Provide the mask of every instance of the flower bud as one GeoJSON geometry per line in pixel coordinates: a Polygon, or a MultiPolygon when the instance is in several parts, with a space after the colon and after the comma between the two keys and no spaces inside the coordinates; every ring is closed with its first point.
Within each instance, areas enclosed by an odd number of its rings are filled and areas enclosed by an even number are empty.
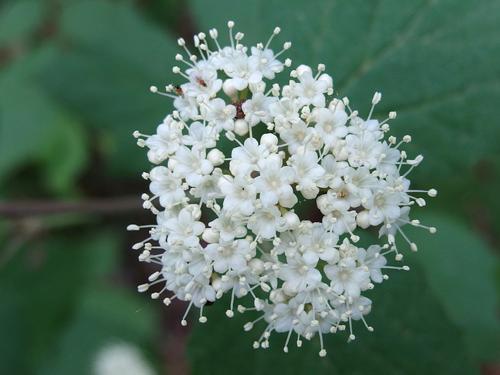
{"type": "Polygon", "coordinates": [[[249,131],[248,124],[246,121],[242,119],[239,119],[235,121],[234,127],[234,131],[237,135],[242,136],[246,135],[248,132],[249,131]]]}
{"type": "Polygon", "coordinates": [[[225,157],[225,156],[220,150],[216,149],[212,149],[207,155],[207,159],[211,162],[213,166],[218,166],[224,163],[225,157]]]}

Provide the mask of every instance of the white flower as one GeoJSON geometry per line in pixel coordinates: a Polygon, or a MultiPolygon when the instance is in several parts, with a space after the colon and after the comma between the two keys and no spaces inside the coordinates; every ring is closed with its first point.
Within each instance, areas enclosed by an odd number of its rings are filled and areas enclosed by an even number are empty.
{"type": "Polygon", "coordinates": [[[216,293],[214,289],[210,284],[210,279],[204,276],[200,276],[193,279],[187,283],[184,289],[180,289],[180,297],[186,298],[190,300],[196,307],[204,306],[207,302],[211,302],[215,301],[216,297],[216,293]]]}
{"type": "Polygon", "coordinates": [[[146,139],[145,144],[149,149],[148,156],[149,161],[155,164],[159,164],[166,159],[178,149],[181,143],[180,140],[182,134],[180,128],[176,126],[176,122],[168,115],[163,122],[163,123],[158,126],[156,134],[146,139]]]}
{"type": "Polygon", "coordinates": [[[97,353],[94,364],[94,375],[151,375],[155,374],[151,366],[146,361],[144,357],[136,347],[127,343],[114,343],[102,347],[97,353]]]}
{"type": "Polygon", "coordinates": [[[312,69],[308,66],[304,65],[300,65],[296,70],[297,74],[298,82],[293,85],[293,91],[302,105],[309,105],[311,104],[317,107],[325,107],[325,98],[324,94],[328,92],[333,86],[332,80],[330,76],[326,74],[321,74],[317,79],[313,75],[312,69]]]}
{"type": "Polygon", "coordinates": [[[174,244],[178,243],[188,247],[193,247],[199,244],[199,240],[198,236],[203,232],[205,225],[194,217],[192,211],[187,208],[183,208],[179,213],[177,217],[171,218],[166,221],[164,225],[169,234],[168,237],[168,244],[174,244]]]}
{"type": "Polygon", "coordinates": [[[250,61],[249,57],[241,51],[236,51],[231,58],[226,59],[224,66],[225,73],[230,77],[224,83],[224,91],[228,94],[232,93],[236,91],[241,91],[248,87],[249,84],[254,84],[261,82],[263,74],[258,70],[258,66],[250,61]]]}
{"type": "MultiPolygon", "coordinates": [[[[274,117],[276,123],[280,125],[286,125],[297,124],[301,121],[303,125],[305,125],[300,118],[300,106],[298,100],[286,97],[281,99],[270,104],[270,111],[274,117]]],[[[305,134],[301,141],[304,142],[305,134]]]]}
{"type": "Polygon", "coordinates": [[[397,175],[398,169],[398,162],[401,158],[401,154],[399,150],[395,148],[391,148],[387,143],[383,142],[381,146],[381,152],[382,154],[377,168],[380,173],[384,174],[393,175],[397,175]]]}
{"type": "Polygon", "coordinates": [[[172,206],[182,203],[185,197],[185,193],[182,187],[182,179],[177,177],[167,168],[163,166],[157,166],[152,169],[149,175],[151,182],[149,187],[151,192],[155,195],[159,197],[160,204],[164,207],[169,208],[172,206]]]}
{"type": "Polygon", "coordinates": [[[316,72],[303,64],[290,72],[290,79],[284,87],[272,79],[292,63],[289,59],[282,61],[280,57],[292,44],[287,41],[279,52],[274,51],[270,43],[281,31],[276,27],[267,42],[251,46],[242,45],[243,34],[234,30],[234,22],[229,21],[229,46],[219,43],[217,30],[196,34],[192,44],[199,54],[193,56],[183,39],[177,40],[188,56],[176,55],[175,59],[188,67],[184,70],[177,66],[172,69],[181,81],[166,85],[165,93],[152,86],[151,91],[173,99],[175,109],[151,135],[134,132],[138,146],[147,148],[148,161],[158,165],[142,176],[148,180],[151,194],[142,194],[143,207],[157,217],[152,225],[128,225],[130,231],[147,230],[144,240],[132,245],[140,260],[158,267],[138,289],[169,305],[175,299],[188,302],[181,324],[186,326],[188,314],[193,306],[199,308],[199,321],[205,323],[204,307],[229,293],[227,317],[251,309],[261,316],[243,326],[248,331],[261,321],[268,323],[254,347],[269,348],[271,332],[282,332],[287,335],[283,349],[286,353],[292,334],[298,345],[319,335],[321,357],[326,355],[322,335],[344,331],[349,324],[348,340],[354,340],[352,321],[359,320],[372,332],[364,317],[371,311],[372,301],[361,294],[386,279],[385,270],[409,270],[407,266],[389,265],[387,255],[393,254],[397,262],[404,258],[398,247],[403,240],[412,251],[418,248],[404,232],[406,225],[423,228],[434,234],[436,230],[411,217],[413,206],[425,207],[426,201],[420,194],[435,197],[438,191],[410,189],[409,173],[423,161],[420,155],[412,159],[400,148],[412,140],[408,134],[399,141],[393,136],[387,136],[395,111],[381,122],[371,116],[382,95],[375,92],[368,116],[364,119],[351,109],[348,98],[333,98],[333,81],[320,63],[316,72]],[[378,230],[380,244],[370,242],[365,249],[354,245],[370,231],[378,230]],[[238,304],[237,299],[246,296],[254,299],[250,308],[238,304]]]}
{"type": "Polygon", "coordinates": [[[174,173],[178,176],[185,179],[190,186],[197,186],[202,182],[204,174],[205,176],[212,172],[213,166],[205,157],[205,151],[198,149],[190,149],[182,145],[176,152],[175,157],[174,173]]]}
{"type": "Polygon", "coordinates": [[[241,273],[247,268],[247,258],[252,256],[249,242],[243,239],[233,241],[225,242],[207,245],[205,249],[206,255],[210,261],[213,261],[213,265],[215,272],[224,273],[231,270],[241,273]]]}
{"type": "Polygon", "coordinates": [[[233,178],[228,176],[223,176],[219,181],[219,188],[225,197],[223,203],[224,209],[233,213],[240,213],[247,216],[252,214],[255,210],[256,196],[256,190],[254,184],[249,184],[246,178],[242,177],[237,177],[233,178]]]}
{"type": "Polygon", "coordinates": [[[274,305],[273,312],[276,316],[274,327],[275,331],[281,333],[285,332],[289,332],[295,326],[294,322],[296,319],[296,312],[300,305],[297,298],[293,298],[287,303],[278,303],[274,305]]]}
{"type": "Polygon", "coordinates": [[[377,119],[372,119],[364,120],[359,117],[355,117],[357,118],[352,119],[350,128],[349,130],[351,134],[355,134],[361,136],[367,135],[377,139],[381,137],[382,133],[380,129],[380,124],[377,119]]]}
{"type": "Polygon", "coordinates": [[[276,157],[271,157],[261,162],[258,168],[261,170],[260,174],[255,180],[255,188],[260,194],[260,199],[263,206],[268,207],[278,203],[284,207],[292,207],[297,203],[297,199],[293,192],[291,185],[294,179],[294,170],[290,167],[281,167],[282,162],[280,158],[274,155],[276,157]]]}
{"type": "Polygon", "coordinates": [[[190,189],[190,193],[196,198],[199,198],[201,202],[205,203],[224,197],[219,187],[220,171],[214,171],[213,174],[203,176],[197,186],[190,189]]]}
{"type": "Polygon", "coordinates": [[[248,62],[252,70],[260,71],[263,76],[268,79],[274,79],[276,73],[280,73],[284,68],[284,64],[280,61],[276,59],[273,50],[268,48],[264,49],[253,47],[251,49],[251,55],[248,62]]]}
{"type": "Polygon", "coordinates": [[[212,148],[216,146],[216,133],[213,127],[207,126],[199,122],[193,122],[188,128],[187,134],[182,137],[183,144],[187,146],[192,146],[193,148],[197,148],[203,145],[201,148],[203,149],[208,148],[212,148]]]}
{"type": "Polygon", "coordinates": [[[195,98],[185,95],[181,95],[176,97],[174,101],[174,106],[179,112],[182,120],[187,121],[187,120],[196,118],[198,115],[198,105],[195,98]]]}
{"type": "Polygon", "coordinates": [[[379,186],[379,182],[375,176],[365,167],[355,169],[349,167],[344,175],[345,187],[344,191],[349,195],[348,201],[352,207],[357,207],[361,203],[363,203],[372,197],[372,191],[379,186]]]}
{"type": "Polygon", "coordinates": [[[269,156],[269,151],[265,145],[259,145],[256,139],[252,138],[247,138],[242,146],[233,149],[231,155],[230,170],[233,175],[249,175],[251,172],[259,170],[258,166],[259,162],[269,156]]]}
{"type": "Polygon", "coordinates": [[[322,277],[320,271],[315,268],[314,266],[309,263],[302,257],[291,257],[287,259],[287,263],[280,268],[279,275],[282,280],[284,280],[283,289],[289,294],[296,293],[301,291],[314,289],[321,281],[322,277]]]}
{"type": "MultiPolygon", "coordinates": [[[[363,316],[369,314],[371,310],[372,301],[364,296],[359,297],[355,298],[348,304],[343,304],[337,307],[339,314],[344,314],[349,317],[353,320],[358,320],[363,319],[363,316]]],[[[368,327],[369,331],[374,330],[370,327],[368,327]]]]}
{"type": "Polygon", "coordinates": [[[343,182],[335,188],[328,191],[328,194],[331,195],[334,200],[345,203],[349,207],[353,207],[353,208],[357,207],[361,204],[362,198],[358,192],[360,191],[354,185],[343,182]]]}
{"type": "Polygon", "coordinates": [[[338,104],[333,110],[326,108],[315,108],[312,113],[312,120],[316,123],[315,128],[318,134],[326,146],[330,147],[334,146],[336,142],[346,136],[349,131],[345,125],[348,117],[345,111],[338,104]]]}
{"type": "Polygon", "coordinates": [[[299,120],[300,121],[294,123],[290,126],[282,128],[279,133],[284,142],[288,145],[288,149],[291,154],[296,154],[299,148],[307,147],[306,140],[309,140],[313,134],[314,130],[306,125],[303,121],[299,120]]]}
{"type": "Polygon", "coordinates": [[[232,213],[222,212],[218,217],[218,218],[209,223],[209,226],[218,231],[221,241],[226,242],[231,241],[235,238],[243,237],[247,234],[247,230],[242,221],[241,217],[232,213]]]}
{"type": "Polygon", "coordinates": [[[274,206],[269,207],[257,209],[255,213],[251,216],[248,222],[248,228],[257,236],[265,239],[269,239],[273,238],[281,225],[282,221],[280,212],[278,208],[274,206]]]}
{"type": "Polygon", "coordinates": [[[356,225],[355,219],[356,215],[356,211],[351,211],[349,203],[341,199],[338,199],[338,195],[331,190],[330,190],[325,194],[321,195],[316,199],[317,206],[323,215],[323,222],[326,228],[338,235],[341,235],[347,232],[351,233],[355,229],[356,225]]]}
{"type": "Polygon", "coordinates": [[[396,220],[400,215],[400,208],[401,198],[399,193],[385,190],[379,190],[363,204],[366,209],[367,207],[370,225],[375,226],[380,224],[385,221],[391,222],[396,220]]]}
{"type": "Polygon", "coordinates": [[[366,251],[360,247],[358,257],[361,263],[367,266],[370,273],[370,277],[373,282],[380,283],[383,281],[383,275],[381,269],[387,264],[387,260],[384,256],[380,254],[382,248],[378,245],[371,245],[366,251]]]}
{"type": "Polygon", "coordinates": [[[380,162],[383,148],[382,144],[378,142],[376,137],[369,133],[359,136],[350,134],[346,136],[346,150],[348,154],[348,159],[351,166],[356,167],[365,166],[369,168],[375,168],[380,162]]]}
{"type": "Polygon", "coordinates": [[[245,119],[249,124],[250,126],[254,126],[261,122],[266,123],[271,121],[272,117],[269,108],[272,103],[276,101],[276,99],[272,97],[268,97],[261,93],[255,93],[251,99],[245,101],[242,105],[242,109],[245,114],[245,119]]]}
{"type": "Polygon", "coordinates": [[[195,98],[198,100],[205,101],[215,96],[222,86],[222,80],[217,78],[217,72],[213,65],[204,61],[199,61],[195,67],[187,70],[186,72],[189,77],[189,82],[182,85],[182,89],[185,95],[195,98]]]}
{"type": "Polygon", "coordinates": [[[344,177],[348,171],[349,168],[347,163],[342,161],[337,161],[334,156],[330,154],[331,155],[327,155],[322,159],[321,164],[325,172],[321,178],[318,182],[318,186],[324,188],[329,187],[335,189],[339,187],[343,183],[342,177],[344,177]]]}
{"type": "Polygon", "coordinates": [[[305,233],[301,233],[297,236],[297,240],[302,251],[305,262],[315,266],[320,259],[330,263],[334,263],[338,261],[339,256],[338,251],[335,247],[339,237],[330,231],[325,230],[324,226],[320,223],[314,223],[305,233]]]}
{"type": "Polygon", "coordinates": [[[341,260],[338,265],[329,265],[325,266],[324,271],[326,275],[331,281],[331,287],[333,291],[339,294],[344,292],[349,297],[359,297],[362,290],[366,290],[368,287],[370,274],[366,267],[362,266],[357,266],[356,263],[353,259],[348,258],[341,260]]]}
{"type": "Polygon", "coordinates": [[[290,159],[290,164],[295,172],[295,179],[298,184],[297,188],[306,199],[312,199],[316,197],[319,191],[317,184],[326,171],[318,163],[318,157],[316,153],[312,151],[305,151],[304,153],[293,155],[290,159]]]}
{"type": "Polygon", "coordinates": [[[353,320],[358,320],[362,319],[362,316],[369,314],[371,310],[372,302],[371,300],[365,297],[361,296],[357,298],[349,305],[350,309],[350,315],[353,320]]]}
{"type": "Polygon", "coordinates": [[[215,98],[202,106],[201,109],[203,115],[206,120],[213,124],[214,127],[219,131],[222,129],[229,130],[233,130],[234,126],[234,119],[236,115],[236,108],[234,105],[228,104],[223,100],[219,98],[215,98]]]}

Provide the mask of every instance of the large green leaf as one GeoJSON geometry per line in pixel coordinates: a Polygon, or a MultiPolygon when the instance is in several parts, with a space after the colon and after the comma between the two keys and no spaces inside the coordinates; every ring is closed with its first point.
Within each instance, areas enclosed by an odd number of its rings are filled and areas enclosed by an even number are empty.
{"type": "Polygon", "coordinates": [[[317,337],[311,342],[304,342],[303,347],[298,349],[291,346],[288,354],[283,353],[282,348],[285,338],[282,334],[272,340],[270,350],[253,350],[251,344],[261,332],[243,332],[242,325],[253,317],[250,313],[235,316],[231,321],[224,315],[225,307],[223,300],[206,309],[208,321],[205,325],[195,324],[189,347],[194,374],[271,374],[275,373],[298,374],[306,373],[321,374],[368,374],[377,375],[434,373],[439,374],[476,374],[464,348],[462,334],[446,315],[441,306],[426,283],[419,267],[415,265],[409,273],[392,273],[390,279],[370,293],[369,297],[373,299],[374,305],[368,319],[375,329],[374,333],[367,332],[361,322],[355,325],[357,339],[350,343],[346,343],[347,333],[324,336],[328,355],[324,360],[318,357],[319,346],[317,337]]]}
{"type": "Polygon", "coordinates": [[[351,97],[354,106],[366,109],[374,90],[380,90],[385,95],[380,110],[398,110],[399,116],[393,127],[398,134],[414,134],[415,150],[430,157],[427,176],[439,172],[449,175],[455,171],[499,150],[497,140],[500,132],[494,121],[496,105],[500,99],[500,29],[498,20],[500,2],[493,0],[474,2],[466,0],[385,0],[369,1],[357,0],[347,2],[324,0],[301,1],[297,0],[217,1],[194,0],[192,6],[202,28],[215,27],[224,28],[228,17],[234,19],[250,41],[266,40],[276,23],[283,27],[283,39],[290,39],[294,44],[290,54],[296,64],[312,64],[325,63],[333,75],[339,95],[351,97]]]}
{"type": "Polygon", "coordinates": [[[149,349],[154,335],[154,328],[155,319],[151,309],[147,309],[139,297],[133,291],[125,292],[117,288],[111,288],[97,289],[93,288],[82,294],[82,299],[76,308],[76,313],[74,319],[68,326],[57,345],[52,356],[48,357],[44,366],[36,373],[50,375],[63,374],[84,375],[93,373],[93,367],[99,350],[108,346],[125,343],[134,345],[142,350],[149,349]]]}
{"type": "Polygon", "coordinates": [[[15,1],[10,1],[3,5],[0,4],[0,47],[4,47],[6,45],[18,43],[36,30],[41,24],[43,15],[43,2],[36,0],[17,0],[15,1]]]}
{"type": "Polygon", "coordinates": [[[42,161],[44,183],[48,190],[64,195],[73,192],[70,190],[76,190],[74,187],[77,180],[86,164],[88,155],[87,144],[87,137],[81,124],[73,118],[61,113],[57,121],[53,123],[54,129],[54,136],[46,142],[40,156],[42,161]]]}
{"type": "MultiPolygon", "coordinates": [[[[86,162],[85,138],[81,133],[80,124],[51,99],[37,84],[35,76],[54,60],[54,51],[49,45],[22,56],[0,73],[0,183],[5,180],[7,176],[18,168],[29,164],[36,165],[44,169],[45,184],[49,191],[60,193],[70,190],[73,186],[78,173],[86,162]]],[[[29,182],[33,186],[34,180],[29,182]]]]}
{"type": "MultiPolygon", "coordinates": [[[[116,238],[107,234],[100,234],[92,236],[74,234],[70,236],[53,237],[45,241],[34,241],[19,249],[13,258],[1,264],[0,275],[0,297],[2,301],[0,305],[0,331],[7,335],[0,342],[0,374],[27,374],[44,361],[51,347],[57,342],[58,336],[71,318],[75,306],[79,303],[80,293],[110,270],[115,263],[116,238]]],[[[10,240],[5,242],[6,246],[14,244],[10,240]]],[[[5,246],[1,251],[7,251],[5,246]]]]}
{"type": "Polygon", "coordinates": [[[17,89],[10,90],[8,94],[4,91],[0,107],[0,147],[2,156],[0,159],[0,174],[6,174],[13,167],[23,162],[34,159],[41,146],[48,138],[47,133],[52,131],[54,123],[58,114],[42,94],[36,88],[26,87],[20,87],[17,89]],[[26,110],[27,103],[29,103],[30,109],[26,110]]]}
{"type": "Polygon", "coordinates": [[[75,179],[85,163],[87,154],[85,147],[85,139],[77,122],[61,110],[55,103],[36,87],[30,86],[20,86],[6,93],[0,89],[0,95],[4,95],[0,104],[0,182],[17,168],[26,164],[41,166],[45,171],[43,178],[48,191],[62,193],[73,187],[75,179]]]}
{"type": "Polygon", "coordinates": [[[171,108],[171,101],[158,96],[151,95],[148,89],[151,84],[161,86],[173,80],[169,63],[174,61],[176,51],[175,46],[163,31],[149,24],[136,12],[127,5],[103,1],[87,1],[73,4],[63,9],[59,41],[61,49],[57,63],[48,68],[42,78],[45,85],[58,100],[77,112],[91,125],[102,152],[111,165],[112,171],[119,174],[136,173],[145,166],[145,159],[142,151],[138,149],[131,135],[134,129],[140,129],[146,133],[152,132],[171,108]]]}
{"type": "Polygon", "coordinates": [[[415,258],[421,263],[431,289],[442,304],[449,318],[457,324],[465,333],[470,348],[476,357],[483,358],[493,357],[500,354],[500,322],[497,311],[500,305],[497,290],[496,292],[494,273],[499,260],[494,257],[492,250],[468,228],[457,221],[444,215],[428,214],[422,216],[422,220],[438,228],[437,234],[431,236],[425,231],[412,230],[410,235],[414,241],[418,243],[421,250],[415,258]]]}

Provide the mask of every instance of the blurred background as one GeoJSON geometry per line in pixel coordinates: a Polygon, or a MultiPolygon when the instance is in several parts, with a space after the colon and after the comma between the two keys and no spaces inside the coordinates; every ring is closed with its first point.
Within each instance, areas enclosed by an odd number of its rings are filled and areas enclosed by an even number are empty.
{"type": "Polygon", "coordinates": [[[146,0],[122,1],[4,0],[0,2],[0,374],[109,374],[300,374],[500,374],[499,340],[500,242],[500,127],[498,111],[500,100],[500,0],[336,0],[246,0],[146,0]],[[255,333],[244,333],[241,327],[247,316],[227,320],[219,303],[206,309],[209,320],[205,325],[193,322],[186,328],[179,325],[183,304],[167,307],[135,292],[150,271],[138,263],[130,245],[138,240],[124,230],[128,223],[150,222],[138,196],[148,188],[139,175],[150,167],[131,135],[134,129],[149,134],[171,109],[171,101],[148,93],[148,86],[177,82],[171,71],[177,49],[174,39],[216,26],[222,32],[228,19],[234,19],[248,44],[267,39],[276,24],[283,28],[280,38],[294,42],[289,54],[296,64],[325,63],[334,80],[337,96],[349,96],[354,107],[366,114],[374,90],[383,91],[383,100],[376,110],[382,119],[390,109],[399,113],[391,128],[396,135],[412,134],[409,154],[422,153],[426,158],[413,177],[416,186],[438,189],[439,195],[424,209],[415,209],[415,216],[439,229],[434,237],[423,231],[411,231],[412,240],[418,244],[420,251],[405,256],[412,272],[391,275],[391,279],[369,294],[375,306],[368,318],[376,331],[368,334],[359,323],[356,342],[346,343],[347,336],[327,337],[328,358],[319,360],[316,340],[284,355],[280,336],[263,352],[251,348],[255,333]]]}

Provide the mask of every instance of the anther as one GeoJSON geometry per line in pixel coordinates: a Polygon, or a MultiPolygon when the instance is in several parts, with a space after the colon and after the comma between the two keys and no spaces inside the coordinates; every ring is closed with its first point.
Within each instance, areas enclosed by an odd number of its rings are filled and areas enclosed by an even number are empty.
{"type": "Polygon", "coordinates": [[[146,283],[147,284],[142,284],[137,287],[138,292],[141,293],[146,292],[149,288],[150,285],[146,283]]]}
{"type": "Polygon", "coordinates": [[[382,97],[382,94],[379,92],[375,92],[372,99],[372,105],[375,105],[379,103],[382,97]]]}

